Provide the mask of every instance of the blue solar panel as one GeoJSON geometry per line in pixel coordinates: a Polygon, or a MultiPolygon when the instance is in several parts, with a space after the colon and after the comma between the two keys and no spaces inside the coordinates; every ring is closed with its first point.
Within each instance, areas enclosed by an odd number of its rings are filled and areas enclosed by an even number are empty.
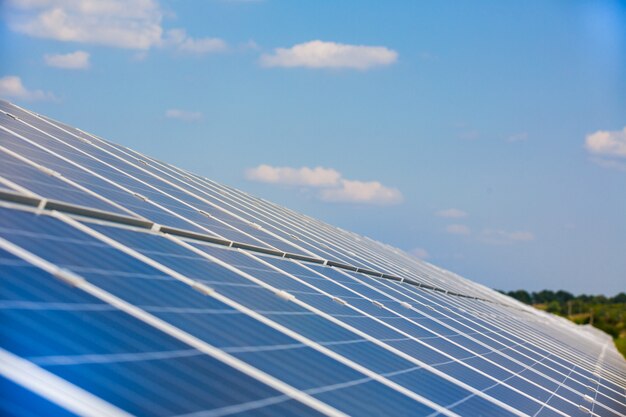
{"type": "Polygon", "coordinates": [[[36,417],[46,416],[65,417],[75,417],[76,415],[50,401],[43,397],[4,377],[0,377],[0,415],[7,416],[36,417]]]}
{"type": "MultiPolygon", "coordinates": [[[[0,221],[0,235],[55,264],[79,273],[90,282],[130,303],[138,306],[182,330],[226,351],[304,391],[321,390],[320,396],[332,406],[338,401],[333,397],[369,398],[370,401],[341,402],[338,407],[351,414],[360,414],[369,409],[378,409],[382,414],[387,410],[395,410],[393,414],[410,415],[409,410],[421,408],[425,413],[428,409],[418,403],[411,405],[411,401],[386,387],[276,331],[212,298],[204,296],[190,287],[110,247],[105,246],[68,225],[50,217],[21,212],[9,212],[0,209],[4,221],[0,221]],[[81,248],[90,248],[85,255],[74,255],[81,252],[81,248]],[[335,384],[347,386],[333,389],[327,387],[335,384]],[[15,226],[11,229],[9,223],[15,226]]],[[[149,244],[149,238],[138,233],[118,230],[118,236],[124,233],[149,244]]],[[[217,271],[214,275],[229,276],[228,271],[216,266],[217,271]]],[[[153,236],[167,245],[169,242],[162,238],[153,236]]],[[[280,302],[286,302],[274,297],[280,302]]]]}
{"type": "Polygon", "coordinates": [[[0,378],[0,412],[7,415],[156,415],[160,416],[295,415],[424,415],[473,416],[518,415],[547,416],[626,416],[626,366],[608,337],[531,309],[493,291],[424,262],[420,262],[391,247],[329,225],[137,153],[84,132],[0,101],[0,264],[0,378]]]}
{"type": "MultiPolygon", "coordinates": [[[[206,355],[97,299],[67,285],[43,271],[3,251],[0,254],[3,282],[1,305],[3,322],[2,335],[3,348],[28,360],[34,364],[134,414],[143,415],[175,415],[215,409],[280,396],[277,392],[206,355]],[[238,386],[239,390],[230,390],[229,385],[238,386]]],[[[285,412],[289,410],[306,413],[311,411],[296,404],[289,405],[289,398],[282,400],[285,412]]]]}

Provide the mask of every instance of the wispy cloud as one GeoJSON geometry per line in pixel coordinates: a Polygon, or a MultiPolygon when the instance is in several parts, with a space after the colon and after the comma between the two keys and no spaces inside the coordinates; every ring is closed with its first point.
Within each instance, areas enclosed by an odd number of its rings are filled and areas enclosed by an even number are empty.
{"type": "Polygon", "coordinates": [[[196,38],[187,35],[184,29],[164,30],[162,23],[164,12],[155,0],[84,0],[80,1],[62,0],[8,0],[7,20],[12,30],[29,36],[60,41],[93,44],[126,49],[147,50],[154,48],[168,48],[188,53],[199,54],[222,51],[228,47],[222,39],[208,37],[196,38]]]}
{"type": "Polygon", "coordinates": [[[395,188],[385,186],[377,181],[365,181],[351,180],[343,178],[340,172],[332,168],[318,167],[311,168],[307,167],[294,168],[290,167],[278,167],[262,164],[257,167],[246,170],[245,175],[248,180],[267,183],[301,187],[307,189],[318,189],[316,195],[319,200],[330,202],[345,202],[375,205],[388,205],[400,203],[403,199],[401,192],[395,188]]]}
{"type": "Polygon", "coordinates": [[[449,208],[451,209],[446,209],[440,210],[436,212],[435,213],[436,216],[446,218],[462,218],[467,217],[468,214],[466,212],[459,209],[453,208],[449,208]]]}
{"type": "Polygon", "coordinates": [[[181,52],[200,55],[210,53],[222,52],[228,49],[227,43],[223,40],[219,38],[206,37],[204,38],[195,38],[188,36],[184,29],[174,29],[167,31],[166,36],[163,42],[163,46],[169,46],[174,48],[181,52]]]}
{"type": "Polygon", "coordinates": [[[53,67],[67,69],[85,69],[89,68],[90,64],[89,60],[90,58],[90,54],[86,52],[82,51],[76,51],[71,53],[65,54],[48,54],[44,55],[44,61],[46,65],[53,67]]]}
{"type": "Polygon", "coordinates": [[[474,129],[467,129],[460,132],[459,133],[459,138],[463,140],[467,140],[469,141],[478,139],[481,135],[479,130],[474,129]]]}
{"type": "Polygon", "coordinates": [[[607,169],[610,169],[622,171],[626,171],[626,162],[619,160],[604,158],[595,157],[590,160],[597,165],[607,169]]]}
{"type": "Polygon", "coordinates": [[[331,168],[317,167],[312,168],[306,167],[297,168],[285,167],[274,167],[266,164],[262,164],[257,167],[246,170],[246,178],[253,181],[277,184],[282,184],[315,187],[325,187],[338,185],[342,175],[337,171],[331,168]]]}
{"type": "Polygon", "coordinates": [[[507,142],[512,143],[526,141],[528,138],[528,133],[526,132],[520,132],[511,135],[505,139],[507,142]]]}
{"type": "Polygon", "coordinates": [[[169,109],[164,113],[167,118],[179,120],[187,122],[193,122],[201,120],[203,116],[201,112],[188,111],[179,109],[169,109]]]}
{"type": "Polygon", "coordinates": [[[413,256],[419,259],[426,259],[430,258],[430,254],[429,253],[426,249],[417,247],[411,250],[408,253],[413,256]]]}
{"type": "Polygon", "coordinates": [[[133,49],[147,49],[160,43],[162,32],[161,23],[162,13],[158,4],[151,0],[109,0],[105,1],[91,0],[78,1],[58,0],[44,0],[30,1],[8,0],[11,7],[9,15],[9,25],[14,31],[35,37],[64,41],[88,43],[133,49]]]}
{"type": "Polygon", "coordinates": [[[468,226],[461,224],[450,224],[446,226],[445,230],[448,234],[459,235],[469,235],[471,234],[471,230],[468,226]]]}
{"type": "Polygon", "coordinates": [[[505,245],[520,242],[527,242],[535,240],[535,237],[533,233],[528,231],[509,231],[498,229],[499,230],[491,229],[484,229],[479,236],[479,240],[484,243],[498,245],[505,245]]]}
{"type": "Polygon", "coordinates": [[[52,93],[39,90],[33,90],[29,89],[24,86],[20,77],[16,76],[6,76],[1,78],[0,79],[0,96],[28,101],[56,100],[56,97],[52,93]]]}
{"type": "Polygon", "coordinates": [[[432,61],[436,61],[438,60],[438,56],[428,51],[424,51],[418,54],[418,56],[419,60],[428,62],[432,61]]]}
{"type": "Polygon", "coordinates": [[[383,46],[375,46],[353,45],[316,40],[299,44],[287,48],[276,48],[272,54],[265,54],[261,56],[260,61],[261,65],[267,67],[285,67],[290,68],[294,67],[317,68],[344,68],[364,70],[377,66],[383,66],[392,64],[397,61],[398,53],[383,46]]]}
{"type": "Polygon", "coordinates": [[[342,179],[340,188],[330,188],[322,190],[320,194],[320,198],[325,201],[334,202],[350,202],[371,204],[378,205],[390,205],[397,204],[403,201],[403,197],[399,189],[387,187],[376,181],[357,181],[342,179]]]}

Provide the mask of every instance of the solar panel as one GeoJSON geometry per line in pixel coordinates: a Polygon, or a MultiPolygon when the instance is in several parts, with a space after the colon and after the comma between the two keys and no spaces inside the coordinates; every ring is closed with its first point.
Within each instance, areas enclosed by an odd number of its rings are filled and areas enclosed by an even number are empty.
{"type": "Polygon", "coordinates": [[[7,415],[153,415],[157,416],[306,415],[586,416],[626,416],[626,364],[607,335],[533,309],[474,282],[412,257],[397,249],[341,229],[175,167],[3,101],[0,105],[0,316],[3,322],[0,350],[0,411],[7,415]]]}

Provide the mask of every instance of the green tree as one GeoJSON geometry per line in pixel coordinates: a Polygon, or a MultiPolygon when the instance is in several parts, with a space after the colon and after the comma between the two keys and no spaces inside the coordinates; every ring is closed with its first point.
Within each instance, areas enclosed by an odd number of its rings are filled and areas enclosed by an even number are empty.
{"type": "Polygon", "coordinates": [[[561,314],[562,310],[561,304],[556,300],[554,300],[549,302],[547,307],[546,310],[551,313],[556,314],[561,314]]]}
{"type": "Polygon", "coordinates": [[[532,304],[532,300],[531,296],[527,291],[523,290],[519,289],[521,290],[511,291],[506,294],[526,304],[532,304]]]}

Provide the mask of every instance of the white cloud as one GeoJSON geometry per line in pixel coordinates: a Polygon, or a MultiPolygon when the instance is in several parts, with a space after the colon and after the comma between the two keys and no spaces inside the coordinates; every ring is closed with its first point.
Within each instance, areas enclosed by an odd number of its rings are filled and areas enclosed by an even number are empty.
{"type": "Polygon", "coordinates": [[[86,52],[82,51],[71,52],[73,53],[63,54],[48,54],[44,55],[44,62],[49,66],[58,68],[71,69],[85,69],[89,68],[90,64],[89,60],[90,58],[90,54],[86,52]]]}
{"type": "Polygon", "coordinates": [[[593,154],[611,157],[626,157],[626,126],[622,131],[598,131],[586,136],[585,147],[587,151],[593,154]]]}
{"type": "Polygon", "coordinates": [[[9,15],[9,25],[14,31],[35,37],[65,41],[88,43],[133,49],[147,49],[160,43],[162,34],[161,22],[162,13],[158,4],[150,0],[9,0],[12,9],[9,15]]]}
{"type": "Polygon", "coordinates": [[[522,132],[511,135],[505,140],[510,143],[525,141],[528,139],[528,133],[526,132],[522,132]]]}
{"type": "Polygon", "coordinates": [[[290,48],[276,48],[272,54],[265,54],[261,56],[260,61],[261,65],[267,67],[295,67],[318,68],[347,68],[363,70],[376,66],[390,65],[397,61],[398,53],[383,46],[374,46],[352,45],[316,40],[295,45],[290,48]]]}
{"type": "Polygon", "coordinates": [[[428,51],[425,51],[418,54],[418,58],[422,61],[436,61],[438,60],[438,56],[428,51]]]}
{"type": "Polygon", "coordinates": [[[488,229],[484,229],[481,233],[479,240],[485,243],[491,244],[500,245],[510,244],[518,242],[526,242],[533,241],[535,238],[534,234],[528,231],[511,231],[488,229]]]}
{"type": "Polygon", "coordinates": [[[341,174],[334,169],[321,167],[310,168],[306,167],[297,168],[285,167],[273,167],[269,165],[263,164],[255,168],[248,169],[246,172],[246,178],[250,180],[261,182],[279,184],[293,185],[315,187],[334,186],[340,183],[341,174]]]}
{"type": "Polygon", "coordinates": [[[481,135],[479,130],[474,129],[470,129],[468,130],[464,130],[459,133],[459,135],[460,139],[465,140],[469,140],[469,141],[478,139],[481,135]]]}
{"type": "Polygon", "coordinates": [[[459,209],[453,208],[449,208],[451,209],[446,209],[437,211],[435,214],[436,216],[446,218],[463,218],[469,215],[465,212],[459,209]]]}
{"type": "Polygon", "coordinates": [[[415,248],[411,250],[408,253],[415,257],[421,259],[427,259],[431,256],[430,255],[428,251],[422,248],[415,248]]]}
{"type": "Polygon", "coordinates": [[[379,205],[390,205],[402,202],[403,197],[399,190],[395,188],[390,188],[383,185],[377,181],[363,182],[365,181],[355,181],[342,179],[340,188],[330,188],[322,190],[320,194],[320,198],[325,201],[334,202],[346,202],[363,203],[379,205]]]}
{"type": "Polygon", "coordinates": [[[617,170],[622,171],[626,171],[626,162],[618,160],[603,158],[591,158],[592,162],[604,168],[617,170]]]}
{"type": "Polygon", "coordinates": [[[187,111],[178,109],[168,109],[165,113],[166,118],[175,119],[183,121],[190,122],[199,121],[202,117],[202,113],[198,112],[187,111]]]}
{"type": "Polygon", "coordinates": [[[305,167],[298,168],[284,167],[278,167],[262,164],[257,167],[246,170],[245,175],[248,180],[269,183],[320,189],[316,196],[323,201],[332,202],[347,202],[380,205],[398,204],[404,199],[399,189],[387,187],[377,181],[359,181],[342,178],[341,173],[331,168],[317,167],[313,168],[305,167]]]}
{"type": "Polygon", "coordinates": [[[51,93],[40,90],[28,90],[23,84],[20,77],[16,76],[7,76],[0,78],[0,96],[10,98],[32,101],[47,100],[56,100],[55,96],[51,93]]]}
{"type": "Polygon", "coordinates": [[[216,38],[195,38],[188,36],[184,29],[170,29],[166,34],[161,24],[164,14],[158,2],[151,0],[9,0],[9,11],[7,15],[10,28],[15,31],[29,36],[68,42],[95,44],[127,49],[146,50],[157,47],[163,47],[175,49],[188,53],[201,54],[226,50],[227,46],[223,40],[216,38]]]}
{"type": "Polygon", "coordinates": [[[446,226],[445,231],[450,234],[459,235],[469,235],[471,234],[471,230],[468,226],[460,224],[451,224],[446,226]]]}
{"type": "Polygon", "coordinates": [[[167,32],[163,45],[166,46],[170,46],[182,52],[201,55],[200,54],[212,53],[225,51],[228,47],[224,40],[217,38],[195,38],[189,37],[184,29],[172,29],[167,32]]]}

